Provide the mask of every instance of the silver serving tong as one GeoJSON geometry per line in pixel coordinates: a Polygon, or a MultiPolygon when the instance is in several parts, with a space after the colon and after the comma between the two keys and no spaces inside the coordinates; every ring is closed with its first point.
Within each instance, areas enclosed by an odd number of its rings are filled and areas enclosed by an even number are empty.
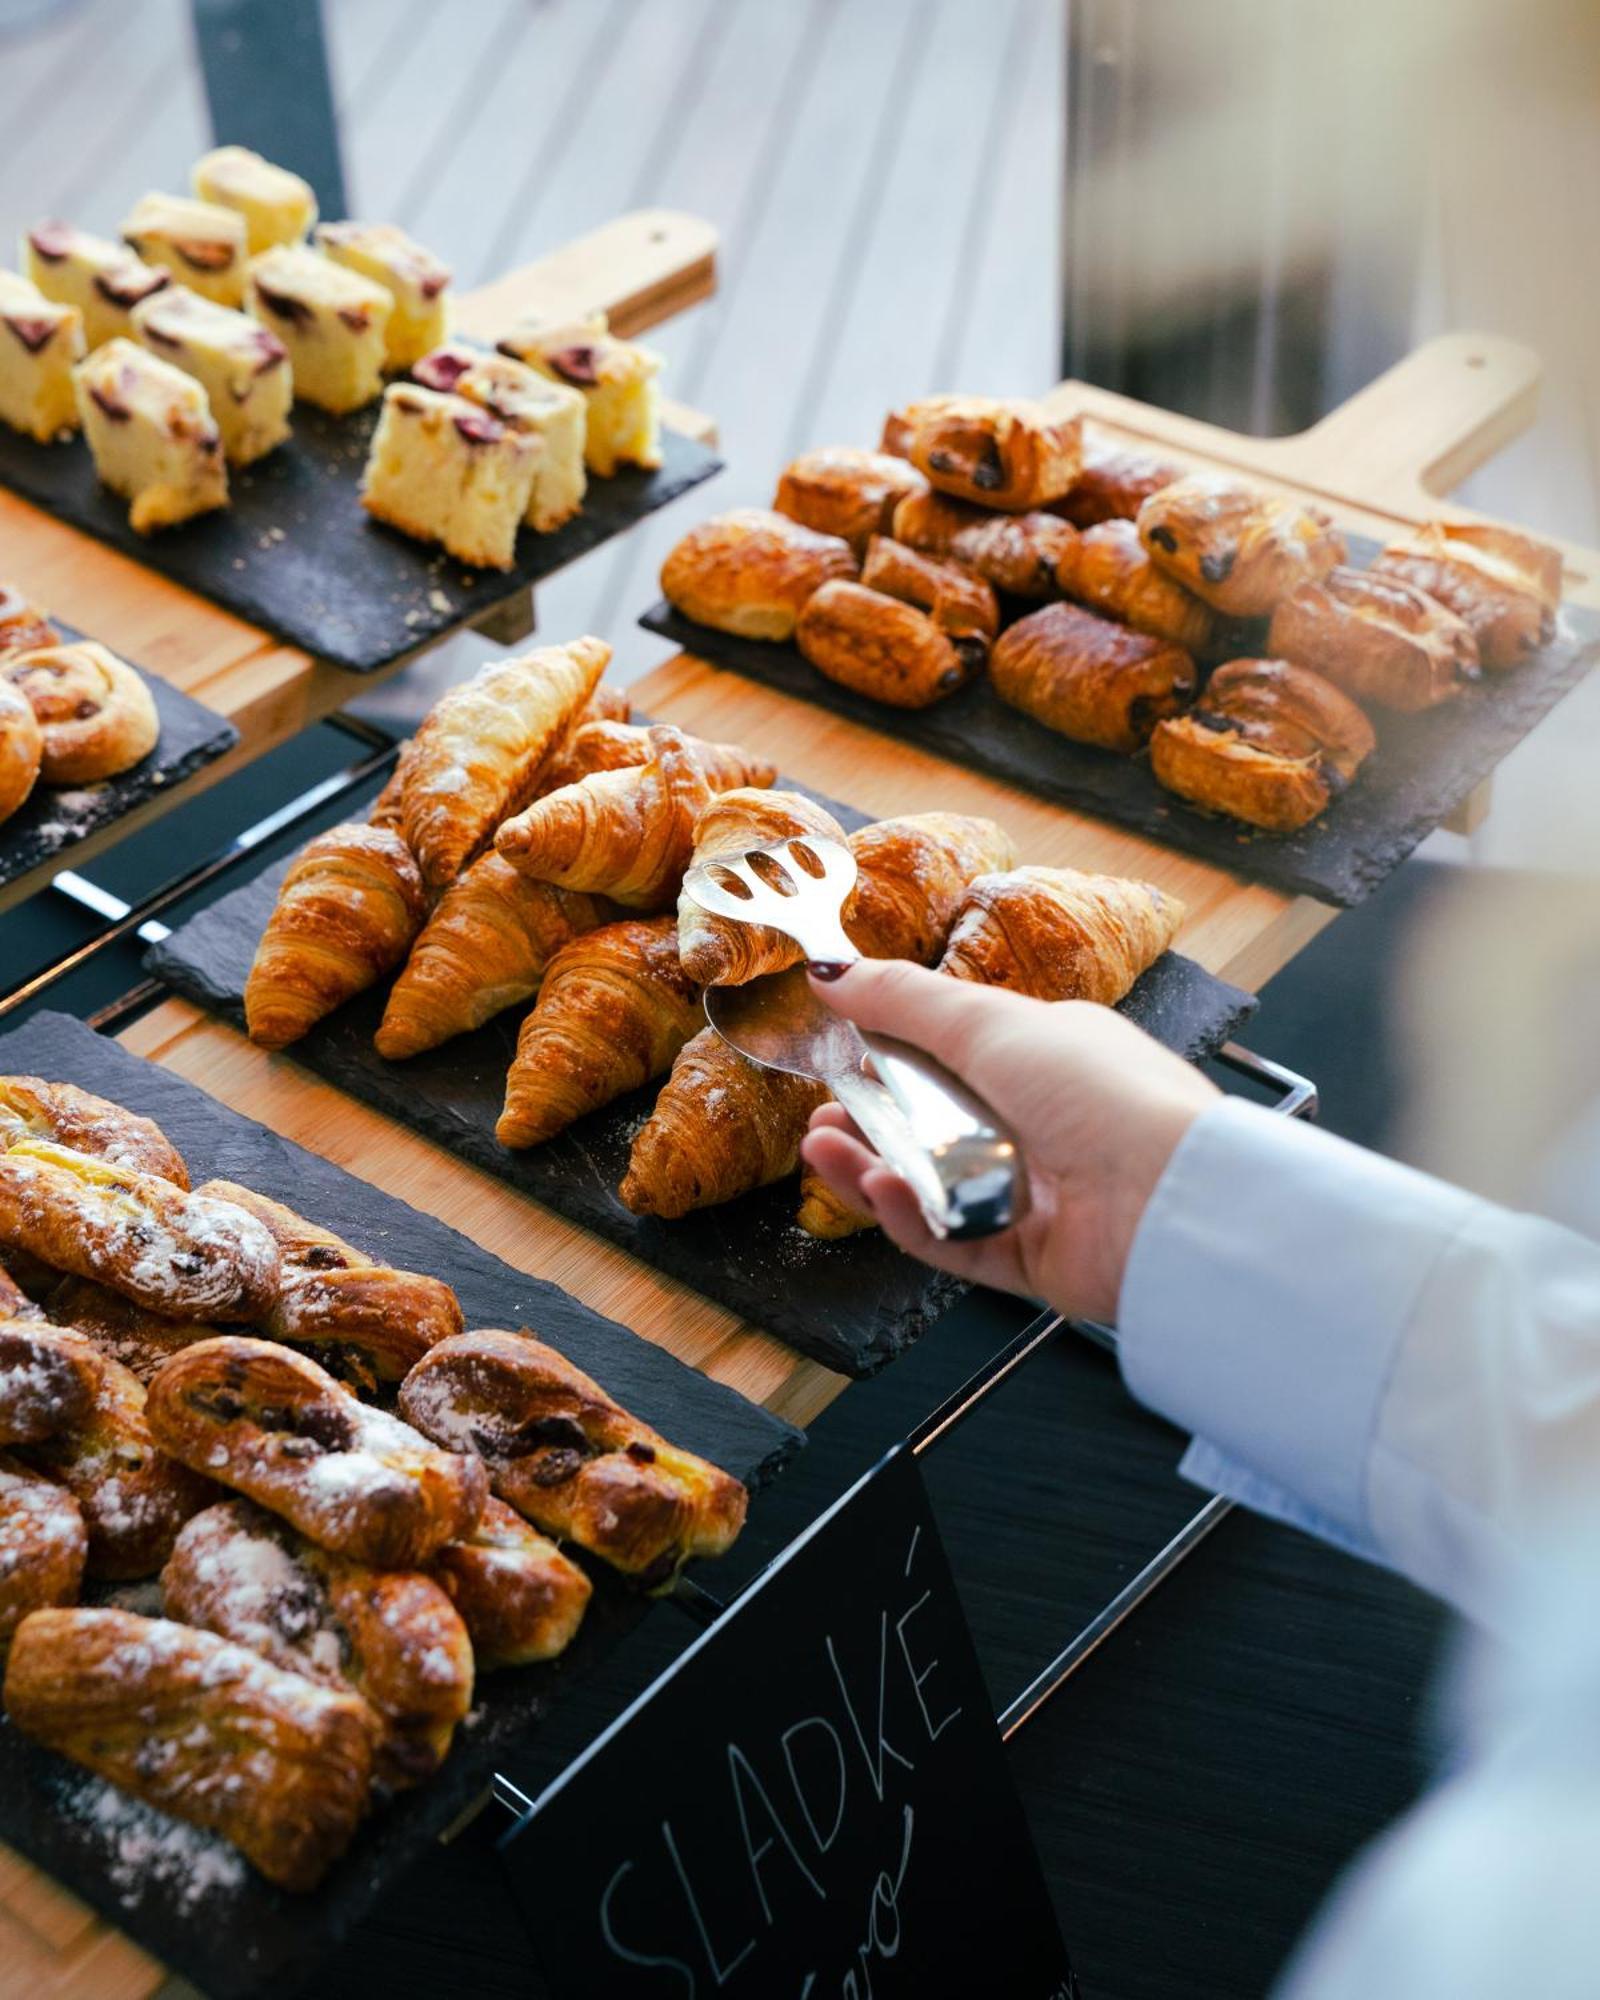
{"type": "MultiPolygon", "coordinates": [[[[739,1052],[762,1066],[819,1080],[828,1086],[875,1150],[915,1191],[930,1231],[941,1238],[970,1239],[996,1233],[1020,1219],[1027,1207],[1027,1182],[1019,1145],[995,1113],[930,1056],[896,1040],[863,1032],[815,999],[802,965],[743,984],[707,988],[704,1005],[708,1021],[739,1052]]],[[[807,834],[695,867],[685,877],[684,890],[705,911],[736,922],[769,926],[792,939],[811,961],[853,962],[862,956],[843,931],[841,913],[856,878],[855,856],[840,842],[807,834]]]]}

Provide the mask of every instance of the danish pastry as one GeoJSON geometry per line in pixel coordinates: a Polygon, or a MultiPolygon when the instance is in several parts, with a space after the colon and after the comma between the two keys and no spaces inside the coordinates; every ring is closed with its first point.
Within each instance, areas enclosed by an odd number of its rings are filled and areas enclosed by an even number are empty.
{"type": "Polygon", "coordinates": [[[993,588],[983,577],[961,563],[933,557],[881,534],[869,540],[860,579],[863,585],[926,611],[937,628],[947,636],[973,672],[987,660],[989,645],[999,629],[999,611],[993,588]]]}
{"type": "Polygon", "coordinates": [[[399,1407],[417,1428],[452,1450],[474,1451],[487,1466],[495,1492],[545,1532],[567,1539],[651,1587],[663,1584],[691,1557],[719,1555],[732,1545],[744,1522],[748,1496],[740,1483],[710,1463],[672,1445],[615,1403],[594,1381],[530,1333],[493,1330],[464,1334],[431,1350],[402,1384],[399,1407]]]}
{"type": "Polygon", "coordinates": [[[376,1717],[374,1778],[392,1790],[429,1778],[442,1764],[473,1697],[473,1654],[466,1627],[441,1584],[417,1571],[381,1571],[322,1549],[285,1522],[246,1501],[229,1499],[207,1509],[187,1522],[161,1575],[166,1615],[247,1647],[262,1659],[331,1691],[359,1695],[376,1717]]]}
{"type": "Polygon", "coordinates": [[[314,1889],[346,1849],[368,1804],[372,1751],[372,1716],[358,1696],[332,1691],[272,1665],[244,1647],[190,1627],[114,1609],[35,1610],[17,1629],[4,1681],[5,1711],[22,1732],[158,1808],[221,1835],[242,1852],[266,1878],[291,1891],[314,1889]]]}
{"type": "Polygon", "coordinates": [[[0,582],[0,658],[58,644],[62,635],[42,610],[27,600],[16,586],[0,582]]]}
{"type": "Polygon", "coordinates": [[[1238,617],[1264,616],[1303,582],[1319,580],[1346,558],[1345,542],[1323,511],[1286,496],[1270,494],[1230,474],[1191,474],[1159,490],[1142,504],[1137,519],[1138,536],[1157,566],[1217,610],[1238,617]]]}
{"type": "Polygon", "coordinates": [[[1291,832],[1315,819],[1348,785],[1376,741],[1369,721],[1349,697],[1320,676],[1285,661],[1241,658],[1217,669],[1193,712],[1160,723],[1151,742],[1151,765],[1159,783],[1183,798],[1270,831],[1291,832]]]}
{"type": "Polygon", "coordinates": [[[1119,517],[1082,531],[1065,553],[1057,573],[1062,593],[1147,635],[1169,641],[1193,653],[1211,642],[1217,622],[1212,609],[1153,563],[1132,522],[1119,517]]]}
{"type": "Polygon", "coordinates": [[[31,1318],[35,1315],[33,1301],[13,1276],[4,1266],[0,1266],[0,1323],[17,1318],[31,1318]]]}
{"type": "Polygon", "coordinates": [[[79,1152],[168,1181],[183,1191],[190,1186],[185,1162],[155,1122],[72,1084],[22,1075],[0,1075],[0,1147],[7,1147],[24,1138],[48,1138],[79,1152]]]}
{"type": "Polygon", "coordinates": [[[46,1293],[44,1305],[53,1323],[88,1337],[99,1351],[129,1370],[141,1382],[145,1384],[172,1354],[200,1340],[216,1337],[219,1329],[203,1322],[175,1319],[151,1312],[103,1286],[82,1278],[63,1278],[46,1293]]]}
{"type": "Polygon", "coordinates": [[[62,1272],[96,1280],[153,1311],[174,1317],[258,1319],[274,1304],[281,1276],[277,1246],[263,1226],[236,1206],[186,1193],[165,1180],[41,1139],[27,1139],[0,1155],[0,1247],[19,1249],[62,1272]]]}
{"type": "Polygon", "coordinates": [[[1559,551],[1530,537],[1493,525],[1462,524],[1433,521],[1385,549],[1372,565],[1376,572],[1414,584],[1465,621],[1476,638],[1481,664],[1489,670],[1502,670],[1520,665],[1552,638],[1560,600],[1562,560],[1559,551]]]}
{"type": "Polygon", "coordinates": [[[9,818],[29,797],[38,778],[43,754],[43,733],[31,704],[19,690],[0,680],[0,823],[9,818]]]}
{"type": "Polygon", "coordinates": [[[1055,603],[1030,614],[1004,632],[991,653],[991,678],[996,693],[1009,704],[1073,740],[1129,754],[1142,748],[1161,719],[1179,713],[1193,697],[1198,678],[1193,659],[1183,648],[1112,623],[1073,605],[1055,603]]]}
{"type": "Polygon", "coordinates": [[[430,1573],[449,1594],[466,1627],[479,1672],[551,1659],[561,1654],[576,1636],[593,1589],[588,1575],[509,1506],[491,1494],[470,1536],[445,1546],[430,1564],[430,1573]]]}
{"type": "MultiPolygon", "coordinates": [[[[790,791],[741,788],[714,797],[695,824],[692,866],[705,868],[790,838],[814,835],[843,846],[847,836],[829,810],[803,794],[790,791]]],[[[706,911],[684,890],[678,901],[677,944],[684,971],[699,985],[740,984],[799,962],[803,955],[795,942],[771,927],[738,922],[706,911]]]]}
{"type": "Polygon", "coordinates": [[[1025,512],[1062,497],[1077,480],[1081,459],[1081,418],[1051,416],[1037,402],[970,396],[941,396],[911,405],[906,413],[910,426],[908,457],[934,487],[957,498],[1006,511],[1025,512]]]}
{"type": "Polygon", "coordinates": [[[938,969],[958,979],[999,987],[1049,1001],[1080,1000],[1113,1006],[1128,994],[1140,976],[1171,946],[1185,915],[1184,904],[1148,882],[1057,868],[1029,866],[979,877],[969,884],[938,969]]]}
{"type": "Polygon", "coordinates": [[[357,1400],[312,1360],[273,1342],[225,1335],[187,1348],[167,1362],[149,1384],[148,1418],[156,1439],[171,1456],[283,1516],[321,1547],[380,1568],[417,1568],[447,1542],[471,1532],[488,1488],[481,1463],[436,1449],[408,1425],[357,1400]]]}
{"type": "Polygon", "coordinates": [[[819,533],[777,512],[743,508],[714,518],[690,530],[669,552],[659,577],[663,593],[676,609],[694,622],[744,637],[777,642],[791,640],[801,610],[814,591],[828,581],[853,578],[858,566],[849,544],[837,536],[819,533]]]}
{"type": "Polygon", "coordinates": [[[64,1331],[36,1317],[26,1316],[0,1320],[0,1447],[38,1442],[84,1420],[92,1406],[99,1380],[99,1352],[93,1342],[76,1331],[64,1331]]]}
{"type": "Polygon", "coordinates": [[[927,492],[928,480],[902,456],[839,446],[814,449],[791,462],[780,478],[773,504],[774,510],[817,532],[842,538],[859,558],[872,535],[888,532],[896,504],[910,493],[927,492]]]}
{"type": "Polygon", "coordinates": [[[1276,607],[1268,634],[1269,653],[1317,672],[1359,701],[1404,712],[1417,712],[1451,699],[1480,674],[1477,642],[1468,623],[1418,586],[1390,573],[1338,566],[1319,582],[1305,583],[1276,607]]]}
{"type": "Polygon", "coordinates": [[[1001,516],[937,493],[907,496],[896,508],[892,528],[893,539],[929,554],[950,557],[964,563],[1003,594],[1043,601],[1058,596],[1057,571],[1076,533],[1070,525],[1056,515],[1040,511],[1001,516]]]}
{"type": "Polygon", "coordinates": [[[800,652],[825,678],[891,706],[918,710],[944,698],[965,684],[981,661],[959,651],[928,615],[909,604],[852,581],[840,580],[823,585],[807,602],[799,617],[795,638],[800,652]]]}
{"type": "Polygon", "coordinates": [[[0,1451],[0,1658],[4,1655],[21,1620],[37,1608],[74,1604],[80,1592],[87,1551],[87,1537],[81,1511],[70,1491],[32,1472],[11,1456],[0,1451]]]}
{"type": "Polygon", "coordinates": [[[1121,445],[1097,425],[1085,421],[1082,433],[1082,458],[1077,480],[1062,499],[1051,504],[1053,509],[1081,530],[1112,519],[1135,519],[1146,498],[1183,477],[1182,468],[1138,448],[1121,445]]]}

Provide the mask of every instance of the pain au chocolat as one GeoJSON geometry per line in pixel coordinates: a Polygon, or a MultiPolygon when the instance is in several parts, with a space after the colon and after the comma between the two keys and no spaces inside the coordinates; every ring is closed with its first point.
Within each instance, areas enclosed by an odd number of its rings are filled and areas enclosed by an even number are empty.
{"type": "Polygon", "coordinates": [[[1404,712],[1418,712],[1454,698],[1479,672],[1478,644],[1467,622],[1415,584],[1397,575],[1340,565],[1319,581],[1304,583],[1275,609],[1268,635],[1268,653],[1314,670],[1361,702],[1404,712]]]}
{"type": "Polygon", "coordinates": [[[795,637],[800,653],[827,679],[893,707],[922,709],[958,690],[969,678],[983,657],[968,650],[964,655],[926,613],[910,604],[850,580],[836,580],[814,592],[800,614],[795,637]]]}
{"type": "Polygon", "coordinates": [[[928,480],[905,459],[888,453],[835,445],[812,450],[791,461],[780,477],[773,503],[774,510],[814,530],[844,539],[859,557],[871,536],[889,532],[895,507],[905,496],[928,491],[928,480]]]}
{"type": "Polygon", "coordinates": [[[1228,474],[1194,474],[1161,488],[1142,504],[1137,521],[1138,535],[1155,564],[1218,611],[1237,617],[1266,616],[1301,583],[1323,577],[1346,557],[1345,542],[1325,513],[1291,497],[1269,493],[1247,481],[1228,474]]]}
{"type": "Polygon", "coordinates": [[[982,506],[1012,512],[1035,510],[1065,495],[1077,479],[1081,461],[1081,418],[1052,416],[1042,405],[1028,400],[945,395],[914,403],[904,412],[909,429],[907,457],[939,491],[982,506]]]}
{"type": "Polygon", "coordinates": [[[1187,707],[1199,679],[1193,659],[1183,648],[1115,624],[1073,605],[1052,603],[1022,619],[1003,633],[992,651],[990,674],[996,692],[1004,701],[1073,740],[1132,755],[1143,747],[1158,723],[1187,707]]]}
{"type": "Polygon", "coordinates": [[[858,563],[848,543],[836,535],[820,533],[780,513],[759,509],[739,509],[713,518],[691,529],[668,554],[661,572],[661,588],[673,607],[694,622],[749,638],[781,642],[792,639],[800,613],[810,596],[827,581],[855,578],[858,563]]]}

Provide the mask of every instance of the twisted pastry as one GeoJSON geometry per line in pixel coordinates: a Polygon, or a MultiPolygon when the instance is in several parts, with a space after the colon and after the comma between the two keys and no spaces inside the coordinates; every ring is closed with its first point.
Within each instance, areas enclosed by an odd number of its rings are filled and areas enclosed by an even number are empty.
{"type": "Polygon", "coordinates": [[[74,785],[97,782],[130,769],[154,748],[161,729],[151,690],[133,668],[98,643],[86,640],[44,647],[0,659],[0,674],[30,702],[42,730],[41,780],[47,784],[74,785]]]}
{"type": "Polygon", "coordinates": [[[358,1696],[328,1690],[270,1664],[242,1646],[178,1624],[112,1609],[38,1610],[22,1621],[13,1643],[4,1683],[5,1710],[21,1731],[167,1813],[224,1836],[268,1879],[289,1890],[312,1890],[346,1849],[367,1806],[372,1756],[371,1717],[358,1696]]]}
{"type": "Polygon", "coordinates": [[[417,1568],[445,1544],[471,1532],[488,1487],[478,1462],[436,1450],[404,1422],[359,1402],[313,1361],[280,1345],[237,1335],[193,1345],[168,1361],[149,1385],[148,1417],[161,1449],[286,1518],[319,1546],[380,1568],[417,1568]]]}
{"type": "MultiPolygon", "coordinates": [[[[724,792],[712,800],[694,824],[691,866],[706,866],[791,837],[816,835],[841,845],[846,841],[844,830],[825,807],[797,792],[740,788],[724,792]]],[[[684,891],[678,897],[677,942],[685,971],[701,985],[739,984],[799,962],[803,954],[794,942],[769,926],[745,924],[707,912],[684,891]]]]}
{"type": "Polygon", "coordinates": [[[743,1526],[748,1497],[742,1485],[709,1462],[674,1446],[614,1402],[594,1381],[528,1331],[468,1332],[431,1350],[401,1385],[400,1408],[417,1429],[452,1449],[472,1451],[487,1465],[494,1492],[547,1533],[572,1541],[650,1587],[664,1584],[690,1556],[723,1554],[743,1526]]]}
{"type": "MultiPolygon", "coordinates": [[[[575,731],[562,753],[542,774],[537,796],[544,797],[599,771],[645,766],[651,759],[649,727],[620,721],[594,721],[575,731]]],[[[683,740],[715,793],[747,785],[770,786],[776,775],[776,765],[733,745],[711,742],[686,733],[683,740]]]]}
{"type": "Polygon", "coordinates": [[[416,1571],[380,1571],[317,1547],[285,1522],[246,1501],[228,1500],[207,1509],[187,1522],[160,1576],[166,1615],[237,1642],[271,1663],[331,1691],[359,1695],[374,1715],[374,1777],[389,1789],[403,1789],[431,1777],[445,1761],[456,1728],[471,1708],[474,1660],[467,1628],[441,1584],[416,1571]]]}
{"type": "Polygon", "coordinates": [[[676,920],[666,917],[631,919],[597,928],[565,947],[551,962],[536,1005],[523,1022],[507,1078],[505,1101],[495,1135],[508,1148],[525,1148],[548,1138],[570,1123],[666,1071],[686,1041],[704,1024],[697,986],[680,961],[676,920]]]}
{"type": "Polygon", "coordinates": [[[0,1451],[0,1655],[4,1655],[21,1620],[34,1610],[76,1602],[81,1586],[87,1551],[87,1536],[81,1510],[71,1493],[51,1480],[35,1474],[10,1455],[0,1451]]]}
{"type": "Polygon", "coordinates": [[[430,1574],[445,1588],[467,1628],[479,1672],[551,1659],[562,1653],[576,1635],[593,1589],[587,1574],[510,1507],[491,1495],[471,1535],[446,1545],[430,1564],[430,1574]]]}
{"type": "Polygon", "coordinates": [[[618,913],[604,898],[528,879],[492,850],[475,862],[450,886],[422,930],[389,994],[374,1041],[379,1054],[389,1060],[403,1060],[479,1027],[500,1012],[535,994],[554,954],[576,936],[610,920],[618,913]]]}
{"type": "Polygon", "coordinates": [[[76,1332],[66,1332],[35,1317],[10,1317],[0,1322],[0,1445],[11,1446],[40,1441],[86,1418],[99,1384],[99,1352],[92,1341],[76,1332]]]}
{"type": "Polygon", "coordinates": [[[150,1311],[93,1281],[70,1277],[59,1280],[46,1294],[45,1305],[52,1322],[88,1337],[100,1351],[129,1370],[144,1384],[173,1353],[198,1341],[215,1337],[220,1329],[203,1322],[171,1318],[150,1311]]]}
{"type": "Polygon", "coordinates": [[[135,1114],[114,1103],[68,1083],[49,1082],[33,1076],[5,1075],[0,1076],[0,1146],[9,1146],[24,1138],[49,1138],[77,1151],[169,1181],[184,1191],[190,1186],[185,1162],[154,1121],[135,1114]]]}

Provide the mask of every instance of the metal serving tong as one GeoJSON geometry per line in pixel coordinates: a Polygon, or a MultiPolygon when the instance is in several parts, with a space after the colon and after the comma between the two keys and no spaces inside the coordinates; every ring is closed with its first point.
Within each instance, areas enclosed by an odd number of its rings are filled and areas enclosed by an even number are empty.
{"type": "MultiPolygon", "coordinates": [[[[825,1082],[878,1154],[915,1191],[929,1229],[940,1238],[969,1239],[993,1234],[1019,1220],[1027,1208],[1026,1176],[1017,1140],[993,1111],[926,1053],[877,1034],[866,1034],[815,1000],[802,965],[740,985],[710,987],[704,996],[707,1020],[727,1042],[756,1064],[825,1082]]],[[[845,845],[807,834],[695,867],[685,877],[684,890],[703,910],[735,922],[769,926],[792,939],[811,961],[853,962],[862,957],[843,931],[840,914],[856,878],[856,859],[845,845]]]]}

